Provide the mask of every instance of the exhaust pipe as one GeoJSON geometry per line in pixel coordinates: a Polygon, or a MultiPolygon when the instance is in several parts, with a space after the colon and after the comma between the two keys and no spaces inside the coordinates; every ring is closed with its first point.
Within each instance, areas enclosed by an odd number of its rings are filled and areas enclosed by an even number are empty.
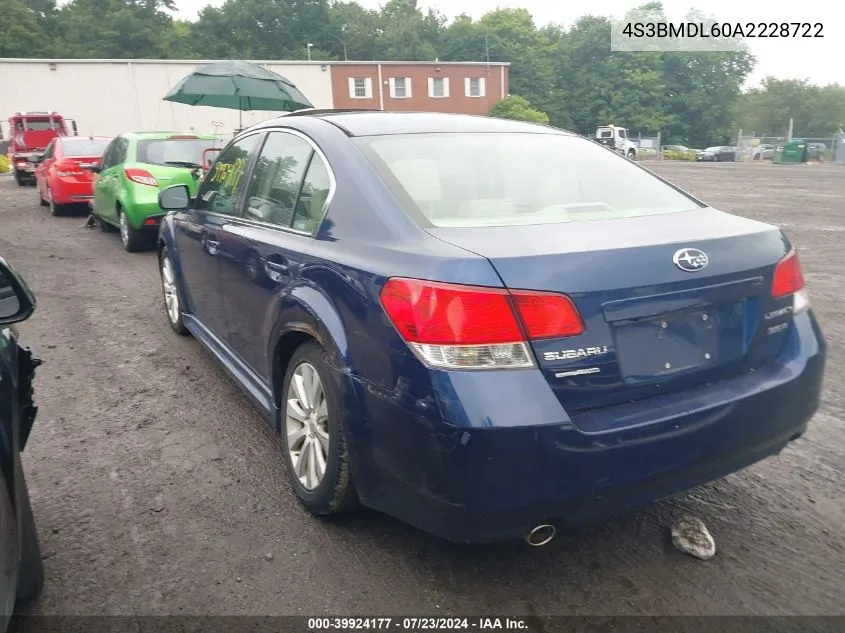
{"type": "Polygon", "coordinates": [[[556,534],[556,528],[550,524],[541,524],[528,531],[522,538],[530,545],[534,547],[540,547],[546,545],[554,539],[556,534]]]}

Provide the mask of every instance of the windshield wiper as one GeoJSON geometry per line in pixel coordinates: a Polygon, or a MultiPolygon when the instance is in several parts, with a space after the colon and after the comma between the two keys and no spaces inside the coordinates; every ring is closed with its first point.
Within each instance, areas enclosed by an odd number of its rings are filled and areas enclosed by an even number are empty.
{"type": "Polygon", "coordinates": [[[202,165],[187,161],[164,161],[164,164],[169,165],[184,167],[191,168],[201,168],[202,165]]]}

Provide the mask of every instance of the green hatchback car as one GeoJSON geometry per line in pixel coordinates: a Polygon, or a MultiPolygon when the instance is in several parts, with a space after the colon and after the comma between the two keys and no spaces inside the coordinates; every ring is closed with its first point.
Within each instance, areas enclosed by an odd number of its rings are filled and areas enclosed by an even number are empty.
{"type": "Polygon", "coordinates": [[[164,212],[158,205],[158,190],[177,184],[185,184],[193,196],[204,173],[222,146],[222,142],[215,135],[174,132],[122,133],[109,144],[97,165],[90,168],[96,175],[93,188],[92,210],[104,232],[119,229],[124,248],[130,252],[138,251],[153,244],[164,212]]]}

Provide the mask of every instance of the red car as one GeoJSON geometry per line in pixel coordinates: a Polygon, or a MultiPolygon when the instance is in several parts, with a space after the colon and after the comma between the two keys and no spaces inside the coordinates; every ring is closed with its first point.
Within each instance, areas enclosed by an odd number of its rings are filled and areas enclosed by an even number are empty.
{"type": "Polygon", "coordinates": [[[36,158],[37,166],[35,170],[36,185],[41,206],[49,206],[52,215],[60,215],[67,205],[86,203],[93,197],[93,173],[85,168],[98,163],[107,146],[112,139],[107,137],[96,137],[64,136],[54,138],[47,147],[43,155],[36,158]]]}

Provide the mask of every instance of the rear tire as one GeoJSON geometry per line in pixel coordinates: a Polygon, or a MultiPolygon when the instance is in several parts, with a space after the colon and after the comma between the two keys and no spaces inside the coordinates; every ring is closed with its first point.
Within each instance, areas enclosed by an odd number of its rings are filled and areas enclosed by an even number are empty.
{"type": "Polygon", "coordinates": [[[178,284],[170,256],[168,250],[164,247],[159,256],[159,267],[163,291],[166,315],[171,328],[178,334],[182,336],[189,335],[189,330],[185,327],[179,294],[178,284]]]}
{"type": "Polygon", "coordinates": [[[119,207],[118,212],[118,216],[120,227],[120,235],[125,251],[133,253],[142,250],[144,246],[143,235],[132,227],[123,209],[119,207]]]}
{"type": "Polygon", "coordinates": [[[342,410],[331,379],[325,350],[315,342],[309,342],[300,346],[294,353],[289,363],[283,383],[280,416],[281,445],[291,485],[300,502],[314,515],[332,515],[347,512],[358,506],[358,499],[352,479],[342,410]],[[325,468],[318,478],[308,476],[310,461],[317,464],[322,463],[325,468]],[[302,398],[309,376],[315,375],[317,386],[302,398]],[[307,421],[303,424],[298,421],[299,416],[307,421]],[[313,396],[314,402],[307,402],[313,396]]]}
{"type": "Polygon", "coordinates": [[[55,203],[52,196],[52,192],[48,189],[48,198],[47,202],[51,215],[55,217],[58,217],[64,214],[65,206],[60,204],[55,203]]]}
{"type": "Polygon", "coordinates": [[[21,554],[20,569],[18,578],[17,599],[23,602],[32,600],[40,596],[44,583],[44,570],[34,517],[32,512],[28,489],[22,470],[18,473],[21,478],[20,495],[16,502],[16,509],[20,517],[21,531],[21,554]]]}
{"type": "Polygon", "coordinates": [[[14,168],[14,176],[17,186],[21,187],[25,186],[25,179],[22,172],[14,168]]]}

